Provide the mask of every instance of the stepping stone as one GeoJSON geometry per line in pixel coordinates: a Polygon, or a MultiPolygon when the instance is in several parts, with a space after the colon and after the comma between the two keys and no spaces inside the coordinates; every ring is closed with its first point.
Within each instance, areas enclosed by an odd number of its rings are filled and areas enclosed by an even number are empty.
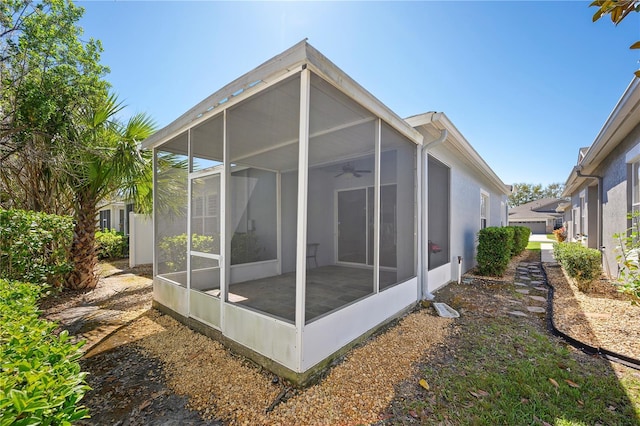
{"type": "Polygon", "coordinates": [[[473,280],[474,279],[468,278],[463,278],[462,281],[463,284],[472,284],[473,280]]]}
{"type": "Polygon", "coordinates": [[[527,314],[523,312],[519,311],[509,311],[508,314],[516,316],[525,317],[527,316],[527,314]]]}
{"type": "Polygon", "coordinates": [[[544,313],[546,312],[546,308],[533,306],[529,306],[526,308],[529,312],[536,313],[544,313]]]}
{"type": "Polygon", "coordinates": [[[537,296],[533,295],[533,296],[530,295],[529,297],[534,300],[541,302],[546,302],[547,300],[546,298],[541,296],[537,296]]]}
{"type": "Polygon", "coordinates": [[[531,281],[530,284],[533,285],[539,285],[543,283],[540,281],[531,281]]]}
{"type": "Polygon", "coordinates": [[[535,290],[537,290],[545,292],[547,291],[547,288],[545,287],[534,287],[535,290]]]}
{"type": "Polygon", "coordinates": [[[514,282],[514,285],[519,286],[528,286],[527,284],[518,282],[514,282]]]}
{"type": "Polygon", "coordinates": [[[530,291],[526,289],[516,289],[515,291],[521,294],[523,294],[528,295],[530,291]]]}
{"type": "Polygon", "coordinates": [[[529,281],[532,279],[526,276],[522,276],[524,277],[520,277],[521,280],[529,281]]]}

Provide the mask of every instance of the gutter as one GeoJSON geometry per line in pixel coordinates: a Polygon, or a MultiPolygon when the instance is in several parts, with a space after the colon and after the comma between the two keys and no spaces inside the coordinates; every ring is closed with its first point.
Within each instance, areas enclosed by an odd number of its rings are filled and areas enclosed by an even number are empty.
{"type": "Polygon", "coordinates": [[[422,174],[421,178],[422,190],[422,207],[421,224],[422,232],[421,245],[422,257],[421,290],[420,299],[434,300],[434,295],[428,291],[428,262],[425,262],[428,257],[428,243],[427,226],[427,219],[428,179],[427,158],[428,150],[433,148],[445,142],[448,135],[447,129],[442,129],[439,137],[435,140],[421,146],[420,160],[422,163],[422,174]]]}
{"type": "Polygon", "coordinates": [[[602,244],[603,244],[603,219],[602,215],[603,193],[603,177],[598,175],[588,174],[584,174],[581,172],[582,166],[575,166],[574,169],[578,177],[587,178],[593,178],[598,180],[598,209],[597,218],[598,236],[597,245],[601,255],[601,259],[604,259],[603,252],[605,248],[602,244]]]}

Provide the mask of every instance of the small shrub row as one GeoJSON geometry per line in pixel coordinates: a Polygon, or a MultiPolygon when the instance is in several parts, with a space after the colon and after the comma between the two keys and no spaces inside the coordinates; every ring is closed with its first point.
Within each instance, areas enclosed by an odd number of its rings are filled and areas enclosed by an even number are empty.
{"type": "Polygon", "coordinates": [[[68,425],[82,418],[88,417],[86,408],[77,404],[89,388],[84,381],[86,373],[82,372],[77,361],[81,356],[80,344],[70,342],[68,334],[64,331],[58,335],[54,334],[56,324],[40,319],[36,303],[43,290],[43,286],[0,280],[0,370],[0,425],[68,425]]]}
{"type": "Polygon", "coordinates": [[[556,260],[563,268],[568,275],[575,280],[580,291],[587,292],[593,281],[599,278],[602,272],[601,255],[598,250],[586,247],[579,242],[554,243],[554,256],[556,260]]]}
{"type": "Polygon", "coordinates": [[[104,231],[96,231],[96,247],[99,259],[105,259],[109,258],[113,259],[125,257],[128,252],[128,238],[126,238],[122,232],[117,232],[113,229],[108,229],[104,231]]]}
{"type": "Polygon", "coordinates": [[[47,283],[57,286],[61,285],[65,276],[72,268],[72,264],[69,258],[69,253],[73,238],[73,221],[71,217],[58,216],[37,212],[18,210],[8,210],[0,209],[0,273],[0,277],[10,280],[16,280],[35,283],[47,283]]]}
{"type": "Polygon", "coordinates": [[[482,275],[491,276],[502,276],[506,270],[512,257],[522,253],[525,249],[528,243],[530,233],[530,229],[526,227],[516,226],[510,226],[508,227],[488,227],[479,231],[478,238],[477,260],[478,264],[478,273],[482,275]]]}

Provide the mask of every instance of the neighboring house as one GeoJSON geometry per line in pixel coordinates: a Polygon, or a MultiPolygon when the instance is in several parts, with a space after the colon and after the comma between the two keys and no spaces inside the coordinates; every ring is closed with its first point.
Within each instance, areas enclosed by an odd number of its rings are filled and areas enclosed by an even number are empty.
{"type": "Polygon", "coordinates": [[[508,189],[443,113],[427,113],[402,120],[304,40],[218,91],[142,143],[154,152],[154,221],[155,227],[154,306],[290,379],[302,384],[363,336],[412,308],[418,301],[474,266],[476,236],[481,227],[506,224],[508,189]]]}
{"type": "Polygon", "coordinates": [[[98,226],[101,231],[112,229],[118,232],[121,232],[126,235],[129,235],[129,214],[133,209],[133,204],[127,203],[124,201],[116,199],[112,199],[101,205],[98,209],[99,210],[97,218],[96,218],[98,226]]]}
{"type": "Polygon", "coordinates": [[[620,243],[612,237],[616,233],[623,233],[631,224],[627,217],[627,213],[640,209],[640,79],[634,78],[623,94],[590,147],[580,149],[578,162],[569,175],[563,195],[571,198],[571,203],[565,208],[565,218],[569,240],[581,240],[589,247],[602,250],[604,271],[611,276],[617,276],[616,246],[620,243]]]}
{"type": "Polygon", "coordinates": [[[566,200],[555,198],[544,198],[510,208],[508,213],[509,217],[508,221],[510,226],[524,226],[529,228],[533,234],[548,234],[552,233],[554,229],[557,229],[563,226],[563,215],[562,211],[558,211],[558,207],[566,203],[566,200]]]}
{"type": "Polygon", "coordinates": [[[129,238],[129,266],[132,267],[139,265],[152,263],[153,259],[153,223],[149,216],[134,213],[132,203],[127,203],[121,200],[113,199],[99,207],[99,212],[96,219],[100,230],[111,229],[122,233],[129,238]]]}

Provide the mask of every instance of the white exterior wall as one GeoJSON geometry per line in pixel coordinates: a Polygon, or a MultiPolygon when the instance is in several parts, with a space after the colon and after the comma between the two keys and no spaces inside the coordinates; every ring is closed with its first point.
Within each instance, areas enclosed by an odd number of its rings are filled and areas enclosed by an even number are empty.
{"type": "MultiPolygon", "coordinates": [[[[429,151],[430,155],[450,167],[450,201],[451,205],[450,212],[450,280],[458,280],[458,256],[462,256],[462,274],[476,266],[477,235],[481,227],[480,214],[480,204],[481,190],[489,194],[489,208],[487,220],[487,226],[500,226],[506,217],[502,203],[506,206],[507,196],[497,189],[485,178],[478,173],[473,173],[471,167],[460,159],[459,154],[453,152],[446,142],[429,151]]],[[[447,284],[448,280],[444,282],[445,274],[440,281],[428,282],[428,290],[432,291],[447,284]]],[[[424,166],[426,170],[427,165],[425,160],[424,166]]],[[[435,275],[431,274],[432,281],[435,275]]]]}
{"type": "Polygon", "coordinates": [[[129,267],[145,264],[149,264],[153,262],[153,221],[151,217],[131,212],[129,214],[129,267]]]}

